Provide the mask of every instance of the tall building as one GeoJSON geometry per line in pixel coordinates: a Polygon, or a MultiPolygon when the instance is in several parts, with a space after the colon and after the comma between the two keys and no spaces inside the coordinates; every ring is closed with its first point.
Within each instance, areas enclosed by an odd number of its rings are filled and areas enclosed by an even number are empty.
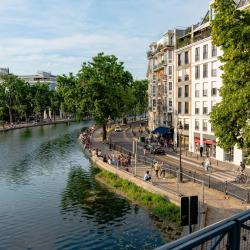
{"type": "MultiPolygon", "coordinates": [[[[206,14],[201,22],[182,30],[175,30],[168,32],[157,42],[152,43],[148,52],[148,71],[147,75],[149,82],[149,128],[152,130],[160,126],[167,126],[174,125],[175,139],[179,145],[178,124],[180,121],[183,126],[182,139],[181,145],[191,152],[198,153],[201,146],[205,154],[222,161],[229,161],[238,165],[242,160],[242,151],[235,146],[227,153],[217,145],[217,140],[213,132],[213,129],[209,121],[209,114],[215,104],[221,100],[219,90],[223,83],[221,77],[222,73],[220,69],[221,63],[218,56],[222,55],[222,51],[212,44],[210,22],[213,18],[214,14],[210,4],[209,10],[206,14]],[[171,45],[168,38],[171,33],[171,45]]],[[[250,7],[249,1],[241,0],[236,0],[236,6],[240,9],[250,7]]]]}
{"type": "Polygon", "coordinates": [[[36,75],[25,75],[17,76],[21,79],[22,79],[27,82],[31,84],[36,84],[37,82],[41,83],[45,83],[49,84],[50,91],[51,90],[55,90],[56,88],[56,76],[51,74],[50,72],[38,71],[36,75]]]}
{"type": "Polygon", "coordinates": [[[9,68],[0,68],[0,75],[6,75],[7,74],[8,76],[9,72],[9,68]]]}
{"type": "Polygon", "coordinates": [[[163,126],[172,126],[173,124],[174,86],[174,49],[175,37],[178,32],[177,30],[168,30],[158,42],[154,42],[149,46],[149,50],[147,54],[148,58],[148,67],[147,76],[149,83],[148,91],[149,101],[149,128],[152,130],[158,127],[163,126]]]}

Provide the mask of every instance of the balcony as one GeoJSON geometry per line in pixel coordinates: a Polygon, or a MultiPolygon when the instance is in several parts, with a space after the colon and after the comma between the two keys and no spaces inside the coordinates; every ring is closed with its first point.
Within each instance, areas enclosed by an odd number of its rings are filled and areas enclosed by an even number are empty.
{"type": "Polygon", "coordinates": [[[191,44],[192,40],[191,39],[191,35],[189,35],[178,39],[176,45],[177,49],[184,47],[190,44],[191,44]]]}
{"type": "Polygon", "coordinates": [[[211,36],[211,32],[210,27],[208,27],[202,30],[200,30],[194,33],[194,42],[196,42],[204,39],[211,36]]]}
{"type": "Polygon", "coordinates": [[[186,80],[184,81],[189,81],[189,75],[185,75],[184,79],[186,80]]]}
{"type": "Polygon", "coordinates": [[[165,63],[165,60],[163,60],[159,63],[154,65],[153,70],[154,68],[154,71],[158,70],[164,67],[165,63]]]}

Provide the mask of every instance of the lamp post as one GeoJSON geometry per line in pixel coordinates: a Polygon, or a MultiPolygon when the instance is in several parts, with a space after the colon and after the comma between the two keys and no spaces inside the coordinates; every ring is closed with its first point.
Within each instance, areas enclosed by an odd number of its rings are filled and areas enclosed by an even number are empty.
{"type": "Polygon", "coordinates": [[[181,151],[182,145],[181,146],[182,133],[183,127],[181,122],[182,121],[178,122],[177,126],[179,135],[179,146],[180,150],[179,163],[179,179],[181,183],[183,181],[182,168],[182,161],[181,157],[182,153],[181,151]]]}

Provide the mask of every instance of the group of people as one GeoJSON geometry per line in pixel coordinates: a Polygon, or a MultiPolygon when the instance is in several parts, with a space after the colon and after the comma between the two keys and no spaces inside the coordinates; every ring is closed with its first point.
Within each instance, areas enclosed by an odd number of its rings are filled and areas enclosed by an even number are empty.
{"type": "Polygon", "coordinates": [[[90,149],[91,147],[91,137],[94,132],[96,128],[94,124],[93,126],[92,126],[88,128],[79,135],[79,138],[82,144],[83,142],[85,149],[90,149]]]}
{"type": "Polygon", "coordinates": [[[131,162],[132,156],[130,152],[128,155],[123,154],[119,154],[119,155],[113,153],[110,155],[105,155],[107,154],[102,155],[101,151],[97,149],[96,148],[95,153],[98,156],[96,157],[101,157],[103,158],[103,162],[107,163],[111,165],[113,165],[117,167],[123,168],[127,171],[129,171],[129,167],[131,166],[131,162]]]}
{"type": "MultiPolygon", "coordinates": [[[[159,176],[161,177],[162,175],[164,180],[165,179],[166,171],[165,167],[164,169],[164,165],[163,161],[162,163],[160,163],[156,161],[156,162],[153,163],[152,168],[154,169],[156,178],[159,178],[159,176]]],[[[149,171],[146,171],[145,175],[144,176],[144,181],[150,181],[152,177],[151,176],[149,173],[149,171]]]]}

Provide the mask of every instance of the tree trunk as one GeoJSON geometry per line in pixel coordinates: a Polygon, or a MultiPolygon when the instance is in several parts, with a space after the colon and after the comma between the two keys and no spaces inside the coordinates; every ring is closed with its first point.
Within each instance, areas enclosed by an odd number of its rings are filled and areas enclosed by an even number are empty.
{"type": "Polygon", "coordinates": [[[123,124],[127,124],[127,117],[123,117],[123,124]]]}
{"type": "Polygon", "coordinates": [[[105,141],[107,136],[106,125],[106,123],[103,123],[103,141],[105,141]]]}
{"type": "Polygon", "coordinates": [[[10,124],[13,123],[13,117],[11,107],[8,107],[9,113],[9,118],[10,124]]]}

